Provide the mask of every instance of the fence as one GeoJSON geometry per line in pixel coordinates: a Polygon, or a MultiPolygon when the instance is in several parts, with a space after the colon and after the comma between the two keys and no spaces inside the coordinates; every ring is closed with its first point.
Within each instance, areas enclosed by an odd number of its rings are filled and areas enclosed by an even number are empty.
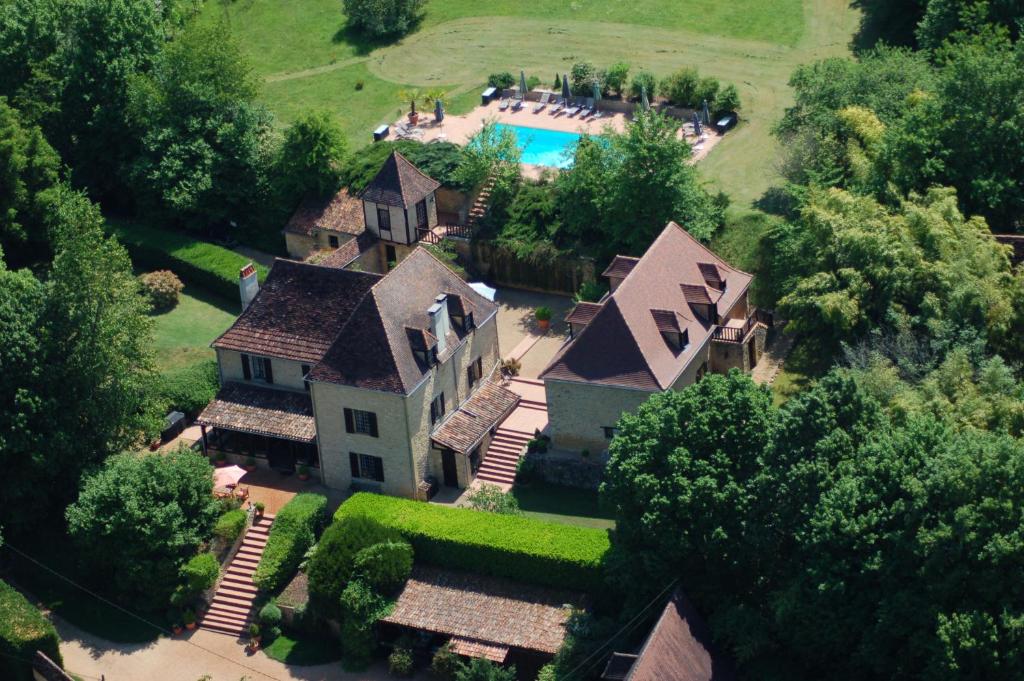
{"type": "Polygon", "coordinates": [[[513,252],[490,241],[478,239],[471,242],[456,240],[457,251],[470,263],[471,269],[494,284],[516,288],[569,295],[575,294],[585,282],[595,282],[595,265],[593,260],[582,258],[558,258],[539,263],[532,262],[519,257],[513,252]]]}
{"type": "Polygon", "coordinates": [[[76,680],[65,672],[60,667],[44,654],[40,651],[36,651],[35,656],[32,662],[33,678],[37,681],[74,681],[76,680]]]}

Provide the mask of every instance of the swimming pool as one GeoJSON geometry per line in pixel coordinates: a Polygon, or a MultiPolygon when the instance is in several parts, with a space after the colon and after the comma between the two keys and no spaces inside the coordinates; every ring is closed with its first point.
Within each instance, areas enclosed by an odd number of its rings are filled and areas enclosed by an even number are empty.
{"type": "Polygon", "coordinates": [[[580,136],[578,133],[552,130],[505,124],[497,124],[498,129],[507,129],[514,133],[517,139],[517,145],[521,151],[521,162],[527,164],[560,168],[566,168],[572,166],[572,158],[566,155],[565,151],[577,142],[580,136]]]}

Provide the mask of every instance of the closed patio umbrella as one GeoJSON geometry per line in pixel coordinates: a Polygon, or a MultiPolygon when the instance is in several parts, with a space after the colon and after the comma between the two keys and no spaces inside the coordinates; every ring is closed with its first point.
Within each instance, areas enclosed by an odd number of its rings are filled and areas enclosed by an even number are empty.
{"type": "Polygon", "coordinates": [[[641,87],[641,106],[642,110],[646,112],[650,110],[650,105],[646,91],[646,88],[643,84],[641,87]]]}
{"type": "Polygon", "coordinates": [[[700,136],[702,133],[702,128],[700,120],[700,116],[695,111],[693,114],[694,131],[695,135],[700,136]]]}
{"type": "Polygon", "coordinates": [[[710,125],[710,115],[708,102],[705,98],[702,105],[703,123],[706,125],[710,125]]]}
{"type": "Polygon", "coordinates": [[[593,85],[594,110],[597,111],[597,106],[601,99],[601,91],[598,83],[595,81],[593,85]]]}
{"type": "Polygon", "coordinates": [[[435,99],[435,107],[434,111],[435,121],[439,123],[443,121],[444,117],[444,111],[442,101],[439,99],[435,99]]]}
{"type": "Polygon", "coordinates": [[[567,104],[571,97],[571,93],[568,79],[567,75],[563,75],[562,82],[562,97],[567,104]]]}
{"type": "Polygon", "coordinates": [[[527,85],[524,72],[521,69],[520,78],[520,82],[519,86],[520,92],[520,97],[524,99],[527,91],[527,85]]]}

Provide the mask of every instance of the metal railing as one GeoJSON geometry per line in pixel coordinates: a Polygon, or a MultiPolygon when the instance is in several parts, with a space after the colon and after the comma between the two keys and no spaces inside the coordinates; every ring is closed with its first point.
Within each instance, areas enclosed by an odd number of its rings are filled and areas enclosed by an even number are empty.
{"type": "Polygon", "coordinates": [[[712,338],[716,341],[735,343],[742,343],[747,337],[756,325],[760,324],[769,328],[773,325],[773,318],[771,313],[755,308],[749,311],[748,316],[744,323],[741,327],[737,327],[719,326],[714,330],[712,338]]]}

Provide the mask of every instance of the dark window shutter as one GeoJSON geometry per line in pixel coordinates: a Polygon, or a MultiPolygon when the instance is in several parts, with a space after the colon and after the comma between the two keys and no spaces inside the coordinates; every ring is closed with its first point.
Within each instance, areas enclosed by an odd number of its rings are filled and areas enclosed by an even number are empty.
{"type": "Polygon", "coordinates": [[[368,434],[374,437],[379,437],[377,419],[376,413],[371,412],[369,415],[370,433],[368,434]]]}
{"type": "Polygon", "coordinates": [[[250,359],[248,355],[242,353],[241,358],[242,364],[243,376],[245,380],[251,380],[251,376],[250,359]]]}
{"type": "Polygon", "coordinates": [[[472,387],[475,381],[475,368],[472,364],[471,366],[467,368],[468,386],[472,387]]]}
{"type": "Polygon", "coordinates": [[[354,416],[352,410],[348,408],[344,408],[344,413],[346,432],[349,433],[355,433],[354,420],[354,416]]]}
{"type": "Polygon", "coordinates": [[[353,452],[349,453],[350,460],[351,474],[354,479],[360,477],[359,463],[357,454],[353,452]]]}
{"type": "Polygon", "coordinates": [[[437,415],[436,411],[437,405],[436,399],[431,402],[430,407],[430,416],[431,424],[435,423],[437,419],[437,415]]]}
{"type": "Polygon", "coordinates": [[[262,360],[264,364],[265,370],[265,379],[268,384],[273,384],[272,361],[268,358],[263,358],[262,360]]]}

